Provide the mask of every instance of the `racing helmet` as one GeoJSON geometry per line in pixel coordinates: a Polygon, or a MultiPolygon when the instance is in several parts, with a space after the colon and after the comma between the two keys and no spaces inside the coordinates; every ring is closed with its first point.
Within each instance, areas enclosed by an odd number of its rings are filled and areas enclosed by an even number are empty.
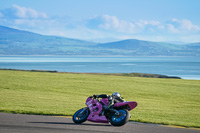
{"type": "Polygon", "coordinates": [[[117,92],[114,92],[112,95],[112,97],[117,98],[119,97],[120,99],[121,95],[121,94],[117,92]]]}

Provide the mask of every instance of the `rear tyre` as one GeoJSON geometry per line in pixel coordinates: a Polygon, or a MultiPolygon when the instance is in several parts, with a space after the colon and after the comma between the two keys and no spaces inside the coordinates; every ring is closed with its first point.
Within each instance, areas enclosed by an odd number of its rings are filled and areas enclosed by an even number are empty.
{"type": "Polygon", "coordinates": [[[87,109],[84,111],[82,110],[86,108],[84,108],[82,109],[81,109],[75,112],[75,113],[72,118],[73,122],[79,124],[80,124],[86,121],[88,116],[89,116],[89,110],[87,109]],[[82,113],[82,111],[83,111],[83,112],[82,113]]]}
{"type": "Polygon", "coordinates": [[[125,109],[121,110],[118,110],[119,114],[119,115],[114,114],[112,117],[111,115],[110,122],[113,126],[121,126],[125,124],[129,121],[130,117],[130,116],[129,112],[125,109]]]}

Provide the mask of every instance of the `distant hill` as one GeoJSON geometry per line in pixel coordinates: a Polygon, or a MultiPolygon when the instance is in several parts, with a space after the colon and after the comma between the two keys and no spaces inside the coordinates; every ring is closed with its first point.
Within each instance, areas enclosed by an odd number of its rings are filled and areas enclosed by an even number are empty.
{"type": "Polygon", "coordinates": [[[181,50],[181,47],[178,45],[170,44],[166,43],[162,43],[146,41],[131,39],[127,40],[124,40],[116,42],[101,44],[97,45],[100,47],[101,47],[114,50],[120,50],[127,51],[127,53],[134,55],[145,55],[149,56],[166,55],[173,55],[175,54],[175,50],[181,50]]]}
{"type": "Polygon", "coordinates": [[[7,27],[0,26],[0,55],[91,55],[98,56],[96,55],[109,56],[118,56],[116,55],[123,56],[200,56],[200,43],[187,44],[181,45],[159,42],[154,42],[132,39],[119,41],[115,42],[107,43],[101,43],[101,44],[75,39],[61,37],[51,36],[47,36],[34,33],[26,31],[19,30],[7,27]]]}
{"type": "Polygon", "coordinates": [[[46,55],[69,54],[73,54],[80,50],[84,50],[85,46],[96,45],[95,43],[85,41],[76,39],[64,38],[65,37],[47,36],[29,32],[15,29],[2,26],[0,26],[0,54],[3,55],[46,55]]]}

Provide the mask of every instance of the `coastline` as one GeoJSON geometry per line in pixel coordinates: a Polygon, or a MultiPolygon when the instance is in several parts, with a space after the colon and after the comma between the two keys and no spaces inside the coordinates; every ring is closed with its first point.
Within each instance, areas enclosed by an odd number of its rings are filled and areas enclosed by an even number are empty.
{"type": "Polygon", "coordinates": [[[29,70],[54,71],[63,72],[86,73],[93,73],[113,74],[122,75],[122,74],[126,75],[133,76],[135,72],[136,77],[150,77],[146,74],[168,75],[166,76],[171,77],[179,77],[183,79],[190,80],[200,80],[200,62],[199,58],[195,57],[80,57],[58,56],[0,56],[0,69],[10,69],[29,70]]]}
{"type": "Polygon", "coordinates": [[[57,73],[63,73],[78,74],[83,74],[98,75],[105,75],[120,76],[135,77],[153,78],[161,78],[176,79],[182,79],[181,77],[175,76],[170,76],[157,74],[153,74],[139,73],[96,73],[80,72],[62,72],[58,71],[44,70],[32,70],[16,69],[12,69],[0,68],[0,70],[6,70],[17,71],[21,71],[36,72],[42,72],[57,73]]]}

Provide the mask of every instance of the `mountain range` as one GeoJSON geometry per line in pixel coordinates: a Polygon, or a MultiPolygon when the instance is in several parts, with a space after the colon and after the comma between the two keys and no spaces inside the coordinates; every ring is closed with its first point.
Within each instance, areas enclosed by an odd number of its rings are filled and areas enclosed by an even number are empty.
{"type": "Polygon", "coordinates": [[[3,26],[0,26],[0,55],[80,55],[103,56],[200,56],[200,42],[196,43],[178,45],[178,44],[167,43],[163,42],[155,42],[139,40],[133,39],[123,40],[115,42],[105,43],[97,43],[76,39],[67,38],[63,37],[51,36],[42,35],[30,32],[7,27],[3,26]]]}

